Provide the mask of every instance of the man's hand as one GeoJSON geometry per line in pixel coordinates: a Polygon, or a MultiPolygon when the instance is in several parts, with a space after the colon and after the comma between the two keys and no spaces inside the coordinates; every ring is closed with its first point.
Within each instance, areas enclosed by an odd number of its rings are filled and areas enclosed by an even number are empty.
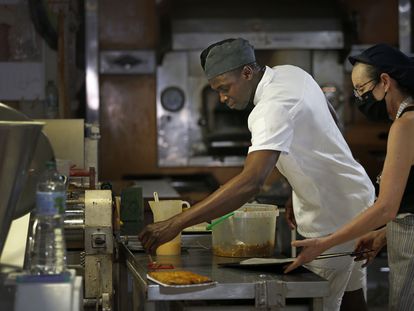
{"type": "Polygon", "coordinates": [[[296,225],[297,226],[293,210],[292,197],[291,197],[286,201],[285,206],[285,218],[288,225],[291,230],[296,229],[296,225]]]}
{"type": "Polygon", "coordinates": [[[143,247],[147,252],[151,253],[155,253],[156,249],[161,245],[171,240],[179,234],[180,230],[179,226],[174,223],[174,218],[172,218],[167,220],[159,222],[154,223],[146,226],[138,236],[138,237],[141,242],[143,247]]]}
{"type": "Polygon", "coordinates": [[[362,267],[368,266],[373,260],[381,249],[382,247],[386,245],[386,233],[385,228],[370,232],[361,237],[357,242],[355,250],[357,252],[367,250],[374,250],[371,252],[366,253],[358,256],[353,260],[358,261],[366,260],[362,267]]]}
{"type": "Polygon", "coordinates": [[[313,239],[297,240],[292,242],[292,246],[299,247],[303,247],[300,253],[297,257],[295,261],[288,266],[284,271],[285,274],[299,267],[300,266],[313,260],[325,251],[329,247],[325,247],[324,238],[315,238],[313,239]]]}

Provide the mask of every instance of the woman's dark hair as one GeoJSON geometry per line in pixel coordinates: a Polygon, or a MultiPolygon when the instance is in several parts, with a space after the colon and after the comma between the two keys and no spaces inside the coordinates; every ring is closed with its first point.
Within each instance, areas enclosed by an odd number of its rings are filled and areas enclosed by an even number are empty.
{"type": "Polygon", "coordinates": [[[372,65],[363,63],[361,63],[365,65],[365,69],[367,76],[368,79],[370,80],[374,80],[375,82],[379,82],[381,73],[378,68],[372,65]]]}
{"type": "MultiPolygon", "coordinates": [[[[369,80],[373,80],[378,83],[380,80],[380,76],[382,72],[376,67],[372,65],[360,62],[359,64],[364,64],[365,66],[366,73],[369,80]]],[[[397,87],[401,93],[405,94],[414,95],[412,91],[409,88],[402,86],[400,82],[390,75],[393,79],[397,81],[397,87]]]]}

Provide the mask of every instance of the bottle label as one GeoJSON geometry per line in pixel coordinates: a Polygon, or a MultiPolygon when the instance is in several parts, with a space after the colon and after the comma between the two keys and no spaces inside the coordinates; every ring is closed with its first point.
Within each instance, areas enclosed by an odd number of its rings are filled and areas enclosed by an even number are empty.
{"type": "Polygon", "coordinates": [[[37,213],[43,215],[55,215],[59,214],[63,215],[65,208],[66,200],[65,196],[65,192],[47,192],[37,191],[36,196],[36,205],[37,213]]]}

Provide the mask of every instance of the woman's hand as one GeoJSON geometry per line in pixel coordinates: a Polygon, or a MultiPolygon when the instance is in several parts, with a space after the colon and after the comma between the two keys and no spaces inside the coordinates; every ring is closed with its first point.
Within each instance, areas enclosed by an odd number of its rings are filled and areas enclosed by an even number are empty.
{"type": "Polygon", "coordinates": [[[373,251],[356,256],[355,261],[359,261],[366,260],[366,262],[361,267],[365,267],[371,263],[381,249],[382,247],[386,245],[386,233],[385,228],[370,232],[361,237],[357,242],[355,250],[357,252],[368,250],[373,250],[373,251]]]}
{"type": "Polygon", "coordinates": [[[292,242],[292,246],[297,247],[303,247],[301,251],[294,262],[289,265],[284,271],[285,274],[299,267],[300,266],[313,260],[321,254],[328,248],[325,238],[315,238],[313,239],[297,240],[292,242]]]}

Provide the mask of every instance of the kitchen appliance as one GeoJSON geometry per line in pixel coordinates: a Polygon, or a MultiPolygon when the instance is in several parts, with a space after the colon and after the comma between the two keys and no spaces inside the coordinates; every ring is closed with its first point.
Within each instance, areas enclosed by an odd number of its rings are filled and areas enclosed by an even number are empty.
{"type": "MultiPolygon", "coordinates": [[[[35,205],[35,192],[38,179],[45,169],[45,163],[48,161],[53,161],[54,157],[54,153],[48,137],[42,131],[40,134],[31,159],[28,169],[26,181],[20,194],[14,210],[13,217],[15,219],[24,215],[32,210],[35,205]]],[[[22,113],[4,104],[0,103],[0,120],[3,121],[33,121],[22,113]]]]}
{"type": "Polygon", "coordinates": [[[24,190],[28,175],[28,167],[33,156],[36,145],[42,129],[43,123],[31,121],[0,121],[0,144],[1,148],[0,157],[0,253],[2,252],[7,235],[12,221],[15,215],[15,211],[21,192],[24,190]]]}
{"type": "Polygon", "coordinates": [[[276,221],[279,214],[278,208],[274,205],[251,203],[247,203],[234,212],[232,216],[227,218],[212,228],[212,244],[213,254],[217,256],[230,257],[269,257],[275,254],[275,248],[276,221]]]}

